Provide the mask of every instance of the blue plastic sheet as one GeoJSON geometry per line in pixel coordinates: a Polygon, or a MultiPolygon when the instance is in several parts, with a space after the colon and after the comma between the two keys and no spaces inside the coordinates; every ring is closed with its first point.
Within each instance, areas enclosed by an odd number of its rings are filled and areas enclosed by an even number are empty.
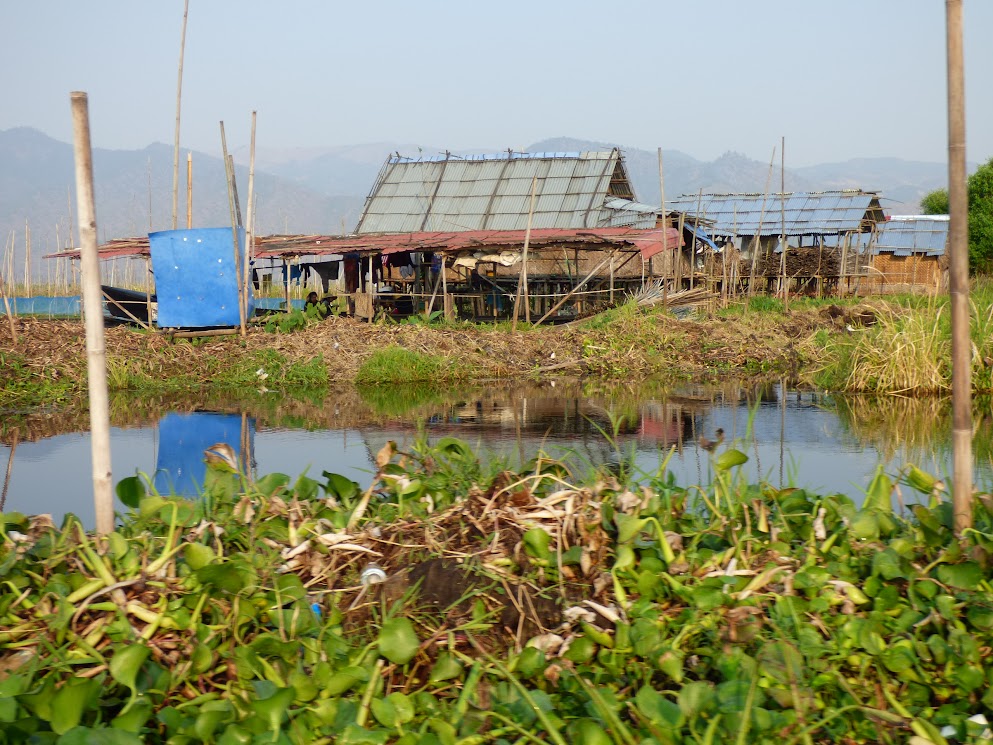
{"type": "MultiPolygon", "coordinates": [[[[200,328],[237,326],[240,322],[238,288],[245,234],[243,230],[238,231],[239,250],[237,269],[231,228],[203,228],[195,229],[162,231],[149,233],[150,250],[158,300],[158,313],[157,324],[160,328],[200,328]]],[[[254,296],[249,282],[248,317],[254,312],[254,296]]]]}

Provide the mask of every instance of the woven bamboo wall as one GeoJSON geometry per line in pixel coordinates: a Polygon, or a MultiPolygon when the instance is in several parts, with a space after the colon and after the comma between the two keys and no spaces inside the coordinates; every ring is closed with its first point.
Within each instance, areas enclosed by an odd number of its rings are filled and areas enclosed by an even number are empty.
{"type": "Polygon", "coordinates": [[[945,272],[938,257],[915,254],[911,256],[897,256],[890,253],[876,254],[872,260],[872,267],[867,278],[863,279],[863,286],[869,293],[886,293],[899,292],[917,289],[934,289],[941,286],[945,272]]]}

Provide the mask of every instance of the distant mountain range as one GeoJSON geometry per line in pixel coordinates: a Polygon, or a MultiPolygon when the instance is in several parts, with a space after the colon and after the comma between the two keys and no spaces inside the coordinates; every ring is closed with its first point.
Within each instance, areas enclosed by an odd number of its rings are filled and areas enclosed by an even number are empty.
{"type": "MultiPolygon", "coordinates": [[[[302,149],[257,148],[255,183],[257,226],[260,234],[334,234],[353,230],[363,204],[388,154],[396,152],[410,156],[440,154],[445,149],[393,143],[302,149]]],[[[22,276],[25,226],[31,227],[33,275],[42,277],[40,256],[70,244],[76,237],[73,148],[29,127],[0,131],[0,224],[5,240],[5,257],[13,241],[15,278],[22,276]]],[[[100,242],[171,228],[173,147],[157,143],[136,151],[97,149],[93,150],[97,226],[100,242]]],[[[880,158],[785,169],[786,190],[816,191],[851,187],[881,192],[888,214],[916,213],[923,195],[946,184],[947,170],[943,164],[880,158]]],[[[779,191],[781,178],[777,162],[770,175],[770,165],[731,151],[708,163],[676,150],[663,151],[666,199],[699,192],[750,192],[779,191]]],[[[222,157],[193,151],[193,226],[230,225],[230,213],[222,157]]],[[[659,205],[658,153],[620,145],[561,137],[540,141],[527,148],[530,152],[577,151],[622,148],[638,200],[659,205]]],[[[248,148],[233,150],[240,202],[244,211],[248,188],[248,148]]],[[[181,153],[178,225],[186,225],[186,149],[181,153]]]]}

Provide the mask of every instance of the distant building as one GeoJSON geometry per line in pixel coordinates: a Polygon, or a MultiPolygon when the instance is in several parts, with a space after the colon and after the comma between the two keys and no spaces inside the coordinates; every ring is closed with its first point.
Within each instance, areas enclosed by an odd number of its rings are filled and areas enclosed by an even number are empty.
{"type": "Polygon", "coordinates": [[[869,247],[871,266],[867,280],[867,291],[880,293],[909,291],[927,289],[934,291],[944,289],[947,283],[949,226],[949,215],[913,216],[894,216],[878,226],[869,247]]]}

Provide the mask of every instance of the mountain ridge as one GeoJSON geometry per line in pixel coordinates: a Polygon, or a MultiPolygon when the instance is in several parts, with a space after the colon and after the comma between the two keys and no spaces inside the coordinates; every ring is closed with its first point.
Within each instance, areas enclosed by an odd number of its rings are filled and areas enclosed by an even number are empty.
{"type": "MultiPolygon", "coordinates": [[[[314,148],[257,148],[255,183],[258,233],[334,234],[351,230],[386,158],[394,152],[413,157],[446,152],[441,148],[397,143],[379,142],[314,148]]],[[[15,267],[23,266],[24,228],[29,224],[32,236],[32,265],[39,268],[41,256],[67,246],[75,212],[73,147],[28,126],[0,131],[0,224],[8,247],[14,244],[15,267]]],[[[139,150],[94,149],[93,156],[98,237],[101,242],[171,227],[173,146],[154,142],[139,150]]],[[[883,193],[885,209],[892,214],[915,212],[923,194],[945,185],[947,169],[941,164],[885,158],[867,158],[785,169],[786,190],[816,191],[856,187],[883,193]]],[[[701,161],[675,148],[663,150],[666,198],[704,192],[779,192],[781,180],[778,164],[764,163],[730,150],[712,161],[701,161]]],[[[639,201],[659,205],[658,153],[614,143],[561,136],[544,139],[525,148],[530,152],[592,150],[620,147],[639,201]]],[[[231,222],[222,158],[193,150],[193,225],[225,225],[231,222]]],[[[242,212],[247,195],[247,147],[233,149],[242,212]]],[[[185,165],[181,164],[177,222],[185,227],[186,204],[185,165]]],[[[500,151],[500,147],[453,151],[457,154],[500,151]]]]}

